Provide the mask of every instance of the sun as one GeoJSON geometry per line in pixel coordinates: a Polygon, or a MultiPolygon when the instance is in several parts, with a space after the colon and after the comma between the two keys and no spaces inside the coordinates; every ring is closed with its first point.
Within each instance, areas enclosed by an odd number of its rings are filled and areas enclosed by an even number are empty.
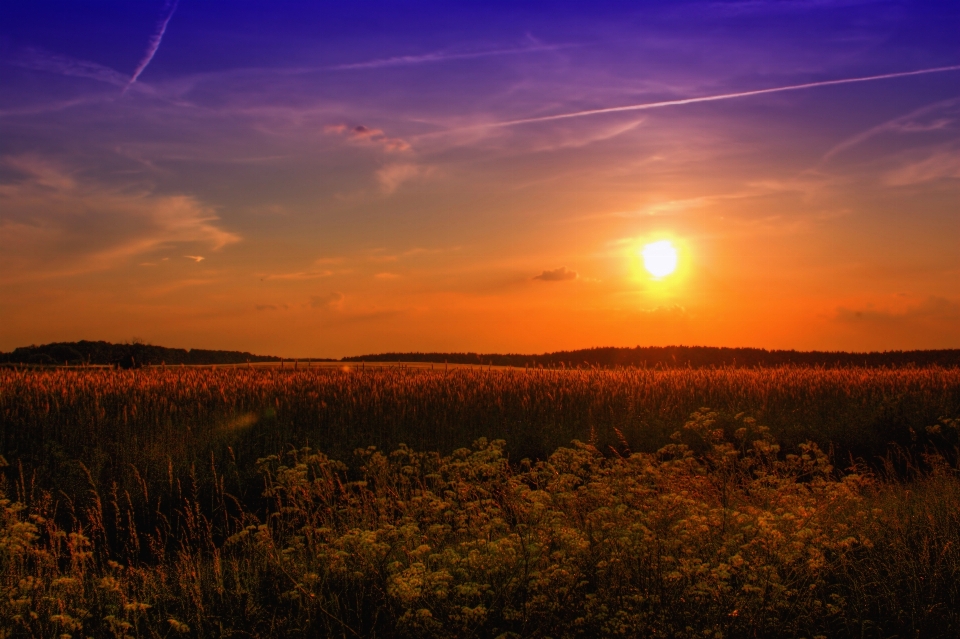
{"type": "Polygon", "coordinates": [[[656,278],[662,278],[667,276],[674,272],[677,266],[678,260],[678,256],[677,251],[669,240],[662,240],[645,245],[641,251],[643,259],[644,266],[648,272],[656,278]]]}

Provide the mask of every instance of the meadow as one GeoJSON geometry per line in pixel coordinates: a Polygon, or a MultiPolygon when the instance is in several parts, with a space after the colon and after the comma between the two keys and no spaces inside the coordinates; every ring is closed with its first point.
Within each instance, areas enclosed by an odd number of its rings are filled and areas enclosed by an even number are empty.
{"type": "Polygon", "coordinates": [[[890,369],[797,367],[697,369],[451,370],[367,366],[317,369],[197,368],[0,370],[0,464],[4,464],[0,520],[0,637],[334,636],[339,637],[565,637],[584,636],[749,637],[954,637],[960,635],[960,485],[957,470],[960,369],[935,367],[890,369]]]}

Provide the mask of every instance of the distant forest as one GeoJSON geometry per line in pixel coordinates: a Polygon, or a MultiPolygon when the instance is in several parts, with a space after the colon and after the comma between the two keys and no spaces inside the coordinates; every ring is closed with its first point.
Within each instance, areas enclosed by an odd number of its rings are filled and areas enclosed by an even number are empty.
{"type": "Polygon", "coordinates": [[[607,347],[549,353],[538,355],[458,353],[389,353],[342,358],[346,362],[423,362],[492,365],[496,366],[589,367],[703,368],[732,366],[743,367],[764,367],[784,365],[820,366],[830,368],[852,366],[880,367],[931,366],[960,367],[960,349],[869,352],[864,353],[781,350],[769,350],[753,348],[732,348],[689,346],[623,348],[607,347]]]}
{"type": "MultiPolygon", "coordinates": [[[[782,365],[817,366],[831,368],[852,366],[883,367],[927,366],[960,367],[960,349],[869,352],[841,352],[778,350],[689,346],[623,348],[607,347],[539,354],[424,353],[418,352],[373,354],[348,357],[338,360],[302,357],[301,361],[384,362],[420,362],[524,367],[570,368],[585,367],[705,368],[716,367],[766,367],[782,365]]],[[[9,353],[0,353],[0,364],[59,365],[113,365],[129,368],[147,365],[218,365],[282,361],[281,357],[256,355],[245,352],[216,350],[167,348],[143,343],[117,344],[101,341],[79,341],[18,348],[9,353]]]]}
{"type": "Polygon", "coordinates": [[[103,341],[85,341],[54,343],[38,346],[20,347],[9,353],[0,353],[0,363],[12,363],[36,365],[114,365],[126,368],[163,364],[172,365],[191,365],[236,364],[250,362],[263,362],[280,361],[279,357],[255,355],[245,352],[198,349],[187,349],[169,348],[136,342],[127,344],[115,344],[103,341]]]}

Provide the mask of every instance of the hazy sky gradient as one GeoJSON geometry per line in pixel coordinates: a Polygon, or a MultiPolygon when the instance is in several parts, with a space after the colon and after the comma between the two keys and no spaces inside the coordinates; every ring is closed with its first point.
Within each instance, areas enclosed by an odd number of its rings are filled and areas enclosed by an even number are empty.
{"type": "Polygon", "coordinates": [[[960,70],[558,119],[552,116],[960,65],[960,3],[867,0],[589,3],[541,6],[519,3],[339,3],[188,0],[37,2],[0,4],[0,314],[0,349],[50,341],[139,338],[168,346],[237,349],[289,356],[331,356],[401,350],[532,352],[598,346],[685,344],[811,349],[960,348],[960,70]],[[677,274],[655,282],[641,269],[640,247],[669,238],[681,252],[677,274]]]}

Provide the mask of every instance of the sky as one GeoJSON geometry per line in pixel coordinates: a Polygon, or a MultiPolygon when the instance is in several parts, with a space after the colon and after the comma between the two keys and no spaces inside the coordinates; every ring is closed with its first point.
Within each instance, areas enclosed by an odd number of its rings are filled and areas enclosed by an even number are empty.
{"type": "Polygon", "coordinates": [[[170,347],[232,349],[292,357],[330,357],[392,351],[541,352],[599,346],[691,345],[837,351],[960,347],[960,3],[886,0],[692,0],[560,3],[497,2],[334,2],[222,0],[34,0],[0,5],[0,350],[55,341],[137,339],[170,347]],[[677,270],[658,279],[643,268],[643,247],[666,240],[677,250],[677,270]]]}

